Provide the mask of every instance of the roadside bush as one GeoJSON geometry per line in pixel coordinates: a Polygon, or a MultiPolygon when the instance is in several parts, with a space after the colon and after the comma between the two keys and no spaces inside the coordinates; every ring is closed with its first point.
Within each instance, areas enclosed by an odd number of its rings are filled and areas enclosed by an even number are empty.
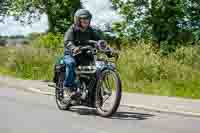
{"type": "MultiPolygon", "coordinates": [[[[200,73],[199,66],[194,69],[194,66],[198,66],[199,63],[191,63],[193,59],[193,61],[199,58],[194,58],[200,55],[198,52],[193,53],[193,50],[189,49],[185,51],[180,50],[167,56],[160,55],[159,53],[155,53],[153,47],[149,44],[142,44],[134,47],[130,47],[125,49],[121,52],[119,61],[117,66],[122,80],[123,85],[123,89],[130,92],[138,92],[142,93],[162,95],[175,96],[180,96],[196,98],[200,97],[200,91],[198,86],[194,87],[196,85],[198,85],[200,73]],[[187,57],[187,60],[181,56],[183,51],[185,57],[187,57]]],[[[200,48],[194,47],[195,51],[200,50],[200,48]]],[[[184,49],[185,47],[179,48],[184,49]]]]}
{"type": "Polygon", "coordinates": [[[184,64],[196,69],[199,69],[200,67],[200,46],[198,45],[194,45],[196,46],[187,46],[178,48],[175,53],[174,53],[170,55],[174,57],[171,58],[174,58],[179,62],[182,64],[184,64]]]}
{"type": "Polygon", "coordinates": [[[64,41],[63,43],[64,38],[63,40],[63,35],[59,33],[53,34],[55,33],[48,33],[48,34],[37,37],[34,41],[33,39],[33,42],[30,44],[34,46],[32,47],[39,48],[55,48],[64,47],[64,41]]]}
{"type": "Polygon", "coordinates": [[[53,75],[53,66],[57,57],[62,55],[62,50],[60,49],[55,50],[44,48],[24,47],[23,48],[17,49],[16,52],[16,75],[17,77],[21,77],[27,79],[31,79],[38,80],[36,79],[45,80],[51,80],[53,75]]]}
{"type": "MultiPolygon", "coordinates": [[[[143,42],[132,44],[131,48],[130,46],[123,47],[120,53],[120,57],[117,63],[117,68],[119,71],[122,82],[123,91],[144,93],[149,94],[163,95],[172,96],[178,96],[190,98],[200,98],[200,66],[200,56],[200,46],[183,46],[179,48],[174,52],[164,56],[160,52],[156,51],[152,44],[143,42]]],[[[18,77],[27,79],[44,80],[51,80],[53,75],[53,65],[58,57],[63,55],[63,48],[53,48],[49,46],[53,45],[46,45],[50,48],[45,48],[44,45],[37,47],[29,45],[30,46],[26,46],[17,48],[11,47],[6,47],[0,48],[0,73],[6,74],[18,77]]]]}

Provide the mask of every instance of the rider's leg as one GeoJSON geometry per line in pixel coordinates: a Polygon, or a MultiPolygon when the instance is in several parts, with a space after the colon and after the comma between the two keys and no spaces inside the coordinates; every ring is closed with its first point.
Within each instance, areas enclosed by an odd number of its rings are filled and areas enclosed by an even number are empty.
{"type": "Polygon", "coordinates": [[[65,87],[73,87],[75,79],[75,69],[76,63],[74,58],[70,55],[65,55],[64,58],[64,62],[66,66],[66,72],[64,84],[65,87]]]}

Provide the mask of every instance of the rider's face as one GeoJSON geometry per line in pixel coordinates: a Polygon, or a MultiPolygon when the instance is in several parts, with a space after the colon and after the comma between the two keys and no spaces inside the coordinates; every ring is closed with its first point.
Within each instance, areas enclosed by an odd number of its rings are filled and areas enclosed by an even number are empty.
{"type": "Polygon", "coordinates": [[[84,18],[80,19],[80,23],[83,29],[84,27],[84,29],[88,28],[89,24],[90,24],[90,20],[88,19],[82,19],[84,18]]]}

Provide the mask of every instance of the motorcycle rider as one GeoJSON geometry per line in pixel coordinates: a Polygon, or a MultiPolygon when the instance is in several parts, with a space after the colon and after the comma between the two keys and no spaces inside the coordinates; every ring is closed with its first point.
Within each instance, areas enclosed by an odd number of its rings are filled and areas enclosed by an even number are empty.
{"type": "MultiPolygon", "coordinates": [[[[71,89],[75,87],[76,87],[75,78],[76,77],[75,73],[76,63],[77,65],[76,59],[71,55],[74,53],[78,53],[80,50],[79,46],[86,45],[83,43],[81,43],[81,41],[88,40],[93,40],[97,41],[102,39],[101,38],[90,25],[91,19],[92,19],[92,15],[88,10],[84,9],[80,9],[78,10],[77,10],[74,16],[74,24],[72,24],[65,34],[64,39],[64,63],[66,67],[66,72],[64,84],[64,89],[71,89]]],[[[86,60],[87,60],[87,58],[83,59],[86,60]]]]}

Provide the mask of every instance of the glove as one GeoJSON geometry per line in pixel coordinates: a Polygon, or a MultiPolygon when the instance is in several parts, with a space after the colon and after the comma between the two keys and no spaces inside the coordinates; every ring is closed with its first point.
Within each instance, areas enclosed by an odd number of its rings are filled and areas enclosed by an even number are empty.
{"type": "Polygon", "coordinates": [[[77,53],[80,52],[80,48],[79,47],[75,47],[72,51],[75,55],[77,53]]]}

